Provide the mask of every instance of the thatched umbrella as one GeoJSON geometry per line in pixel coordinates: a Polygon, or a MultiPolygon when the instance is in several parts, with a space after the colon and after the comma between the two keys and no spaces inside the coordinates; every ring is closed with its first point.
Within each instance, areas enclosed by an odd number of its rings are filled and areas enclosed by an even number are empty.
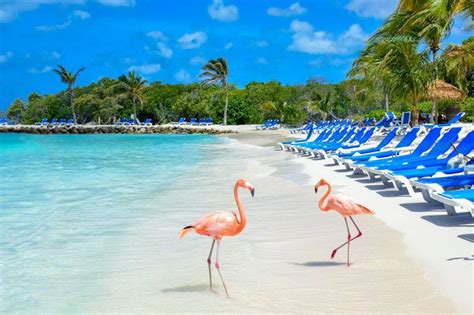
{"type": "Polygon", "coordinates": [[[428,93],[429,97],[433,100],[442,100],[440,99],[449,100],[456,100],[463,99],[465,96],[464,92],[456,87],[444,81],[440,80],[436,80],[429,88],[428,93]]]}

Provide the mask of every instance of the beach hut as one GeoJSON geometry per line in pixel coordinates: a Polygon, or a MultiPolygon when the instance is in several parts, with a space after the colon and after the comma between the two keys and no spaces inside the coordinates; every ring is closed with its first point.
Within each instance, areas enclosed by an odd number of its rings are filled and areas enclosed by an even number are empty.
{"type": "MultiPolygon", "coordinates": [[[[431,100],[438,102],[440,100],[460,100],[465,97],[465,93],[461,90],[454,86],[442,80],[437,80],[428,88],[428,94],[431,100]]],[[[453,108],[447,109],[448,113],[448,120],[459,112],[459,108],[453,108]]],[[[437,117],[433,117],[435,122],[437,117]]]]}

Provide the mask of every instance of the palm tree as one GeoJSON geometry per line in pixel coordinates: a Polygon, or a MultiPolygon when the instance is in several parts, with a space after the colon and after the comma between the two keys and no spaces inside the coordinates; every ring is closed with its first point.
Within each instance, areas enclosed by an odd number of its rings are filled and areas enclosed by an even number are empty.
{"type": "Polygon", "coordinates": [[[204,84],[220,84],[224,88],[225,94],[224,121],[223,119],[224,125],[227,125],[228,96],[228,90],[227,88],[228,84],[227,80],[228,76],[228,67],[226,59],[220,57],[220,58],[209,60],[202,68],[202,73],[198,76],[201,78],[206,78],[201,82],[204,84]]]}
{"type": "Polygon", "coordinates": [[[465,92],[469,92],[469,86],[471,79],[470,79],[474,73],[474,36],[471,37],[463,41],[462,45],[456,45],[452,44],[448,46],[440,57],[440,69],[443,73],[443,77],[450,83],[455,85],[465,92]]]}
{"type": "Polygon", "coordinates": [[[138,100],[143,107],[143,93],[146,86],[147,80],[145,80],[139,75],[134,71],[129,71],[127,75],[123,75],[118,78],[118,83],[116,87],[122,91],[122,95],[126,96],[128,98],[132,101],[134,117],[134,122],[138,124],[138,119],[137,115],[136,106],[138,100]]]}
{"type": "Polygon", "coordinates": [[[418,104],[421,98],[425,97],[429,83],[429,76],[431,68],[429,65],[429,58],[427,52],[418,53],[416,44],[410,41],[396,41],[394,42],[386,42],[382,45],[387,45],[388,51],[384,58],[380,63],[379,67],[386,73],[387,79],[387,85],[393,95],[408,96],[412,103],[413,107],[413,121],[417,123],[419,116],[419,111],[418,104]]]}
{"type": "Polygon", "coordinates": [[[69,101],[69,104],[72,112],[74,123],[77,124],[77,120],[75,111],[74,107],[73,98],[74,97],[73,92],[74,86],[76,82],[76,80],[80,72],[84,71],[85,69],[83,66],[74,73],[68,71],[61,65],[57,65],[57,69],[53,69],[54,72],[58,74],[60,78],[63,83],[67,84],[67,88],[66,93],[68,97],[69,101]]]}
{"type": "MultiPolygon", "coordinates": [[[[437,81],[439,76],[438,61],[438,54],[442,40],[449,36],[455,17],[459,15],[472,16],[474,4],[472,0],[401,0],[397,10],[377,32],[373,39],[389,36],[392,37],[400,34],[409,35],[418,42],[422,41],[426,43],[431,54],[434,73],[430,80],[432,82],[437,81]]],[[[432,115],[432,119],[436,120],[438,111],[437,102],[433,99],[432,115]]]]}

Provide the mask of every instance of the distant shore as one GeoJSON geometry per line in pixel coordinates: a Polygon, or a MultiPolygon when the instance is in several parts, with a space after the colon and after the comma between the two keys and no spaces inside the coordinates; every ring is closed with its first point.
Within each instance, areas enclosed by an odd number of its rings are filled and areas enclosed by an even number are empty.
{"type": "Polygon", "coordinates": [[[172,124],[147,126],[141,125],[66,125],[62,126],[56,125],[49,125],[45,126],[35,125],[22,125],[4,125],[0,126],[0,133],[18,133],[41,134],[222,134],[235,133],[239,129],[234,126],[224,126],[218,125],[202,126],[180,125],[170,125],[172,124]]]}

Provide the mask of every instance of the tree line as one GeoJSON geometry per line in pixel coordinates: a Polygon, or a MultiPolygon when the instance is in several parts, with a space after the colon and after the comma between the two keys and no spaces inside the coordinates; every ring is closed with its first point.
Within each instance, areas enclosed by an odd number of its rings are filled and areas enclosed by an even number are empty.
{"type": "Polygon", "coordinates": [[[389,17],[369,40],[366,47],[354,62],[345,80],[332,85],[319,78],[309,78],[305,84],[293,85],[284,85],[277,81],[263,82],[251,82],[240,88],[228,81],[230,66],[225,58],[210,59],[202,68],[201,81],[189,84],[168,84],[157,81],[149,83],[133,71],[115,78],[103,78],[84,87],[75,87],[77,77],[85,68],[73,72],[60,65],[53,71],[66,86],[66,91],[50,95],[30,94],[25,102],[17,98],[9,108],[7,114],[12,121],[27,124],[35,123],[43,118],[73,118],[76,123],[112,123],[123,116],[141,120],[150,118],[156,123],[166,123],[177,120],[181,117],[212,118],[216,123],[243,124],[260,123],[265,120],[275,118],[286,124],[299,124],[308,120],[347,117],[357,118],[370,116],[379,119],[389,110],[399,113],[410,110],[415,124],[421,113],[431,112],[431,116],[435,121],[440,113],[463,111],[467,113],[464,120],[474,121],[474,37],[467,38],[459,45],[441,43],[450,35],[455,18],[459,17],[471,22],[466,28],[473,31],[472,17],[474,12],[474,0],[452,0],[448,1],[428,0],[401,0],[395,12],[389,17]],[[462,97],[435,97],[433,93],[439,81],[462,97]]]}

